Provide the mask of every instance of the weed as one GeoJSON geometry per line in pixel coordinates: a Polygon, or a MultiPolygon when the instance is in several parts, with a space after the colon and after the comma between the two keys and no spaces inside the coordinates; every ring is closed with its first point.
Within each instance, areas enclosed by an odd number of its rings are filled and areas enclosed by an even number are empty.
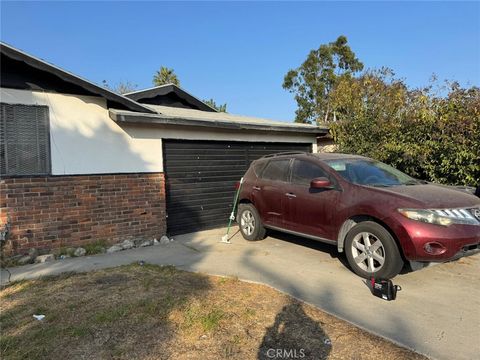
{"type": "Polygon", "coordinates": [[[14,336],[0,335],[0,354],[4,354],[7,353],[16,348],[18,343],[19,343],[19,339],[18,338],[14,336]]]}
{"type": "Polygon", "coordinates": [[[44,314],[48,311],[47,310],[45,307],[39,306],[35,308],[34,313],[35,314],[44,314]]]}
{"type": "Polygon", "coordinates": [[[208,314],[204,315],[199,318],[201,324],[204,331],[208,332],[214,330],[218,327],[221,320],[225,317],[225,313],[220,309],[212,309],[208,314]]]}
{"type": "Polygon", "coordinates": [[[239,351],[239,347],[240,341],[241,339],[239,335],[234,335],[232,339],[228,340],[226,344],[225,343],[224,354],[225,358],[228,358],[233,356],[239,351]]]}
{"type": "Polygon", "coordinates": [[[256,311],[255,310],[251,308],[247,308],[245,311],[245,316],[248,317],[254,317],[256,315],[256,311]]]}
{"type": "Polygon", "coordinates": [[[122,306],[114,308],[110,308],[102,311],[96,314],[95,313],[94,321],[99,324],[104,323],[110,323],[121,319],[125,317],[129,314],[131,310],[131,306],[129,305],[122,305],[122,306]]]}
{"type": "Polygon", "coordinates": [[[67,329],[67,332],[70,336],[75,337],[84,337],[90,334],[90,331],[88,327],[84,326],[72,326],[67,329]]]}
{"type": "Polygon", "coordinates": [[[107,242],[104,240],[97,240],[97,241],[84,245],[84,249],[86,250],[86,255],[92,255],[102,253],[104,252],[106,247],[107,247],[107,242]]]}
{"type": "Polygon", "coordinates": [[[70,277],[78,275],[79,274],[73,271],[67,271],[69,272],[64,272],[60,274],[56,275],[44,275],[38,278],[40,281],[47,282],[54,282],[69,279],[70,277]]]}
{"type": "Polygon", "coordinates": [[[137,308],[142,311],[142,314],[153,316],[158,314],[159,308],[159,304],[157,300],[151,299],[143,299],[138,302],[138,306],[137,308]]]}
{"type": "Polygon", "coordinates": [[[142,284],[145,290],[148,291],[150,290],[152,283],[153,285],[154,279],[151,277],[146,277],[141,279],[142,284]]]}
{"type": "Polygon", "coordinates": [[[17,280],[6,284],[1,286],[0,290],[5,293],[0,296],[0,298],[8,298],[16,294],[18,294],[27,290],[32,286],[33,282],[34,281],[22,279],[21,280],[17,280]]]}
{"type": "Polygon", "coordinates": [[[74,255],[75,249],[70,247],[62,247],[56,251],[56,255],[58,256],[62,256],[63,255],[73,257],[74,255]]]}
{"type": "Polygon", "coordinates": [[[7,329],[13,326],[19,322],[19,316],[18,312],[10,311],[3,311],[0,315],[0,328],[3,330],[7,329]]]}
{"type": "Polygon", "coordinates": [[[142,313],[140,315],[141,318],[145,318],[148,316],[153,317],[153,316],[162,318],[166,318],[168,314],[175,304],[174,298],[168,294],[166,297],[157,299],[144,299],[140,300],[135,308],[141,310],[142,313]]]}
{"type": "Polygon", "coordinates": [[[239,281],[239,280],[238,276],[227,276],[225,277],[221,277],[218,281],[218,283],[223,285],[224,284],[235,283],[239,281]]]}

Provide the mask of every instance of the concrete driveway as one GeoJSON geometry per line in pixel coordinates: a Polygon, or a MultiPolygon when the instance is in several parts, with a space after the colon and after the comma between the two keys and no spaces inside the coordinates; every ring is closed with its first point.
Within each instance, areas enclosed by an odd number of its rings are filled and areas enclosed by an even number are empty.
{"type": "Polygon", "coordinates": [[[337,257],[335,247],[296,237],[275,232],[270,237],[258,242],[247,242],[238,233],[231,238],[232,244],[218,243],[225,230],[217,229],[175,237],[175,241],[167,245],[129,250],[107,255],[100,255],[26,266],[12,269],[12,280],[70,271],[84,271],[126,264],[139,260],[157,264],[171,264],[183,269],[219,275],[237,276],[241,279],[268,284],[374,333],[433,358],[444,359],[470,359],[479,358],[480,350],[480,254],[449,263],[436,265],[419,271],[401,274],[393,280],[403,288],[396,301],[388,302],[372,296],[363,280],[356,276],[346,267],[344,256],[337,257]]]}

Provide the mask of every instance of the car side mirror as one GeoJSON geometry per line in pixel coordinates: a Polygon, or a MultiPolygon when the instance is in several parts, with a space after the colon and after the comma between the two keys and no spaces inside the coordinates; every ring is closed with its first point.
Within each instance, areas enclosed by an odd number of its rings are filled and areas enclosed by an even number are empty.
{"type": "Polygon", "coordinates": [[[310,187],[316,189],[330,189],[333,187],[331,182],[328,178],[324,177],[320,177],[318,178],[313,178],[315,179],[311,180],[310,187]]]}

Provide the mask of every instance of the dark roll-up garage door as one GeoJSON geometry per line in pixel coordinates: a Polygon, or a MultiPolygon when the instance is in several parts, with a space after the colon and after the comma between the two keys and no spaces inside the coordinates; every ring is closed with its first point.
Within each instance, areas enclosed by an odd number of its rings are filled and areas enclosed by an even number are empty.
{"type": "Polygon", "coordinates": [[[311,152],[311,144],[239,142],[207,141],[163,140],[163,157],[166,180],[167,224],[167,230],[170,235],[180,234],[218,227],[226,226],[232,207],[235,182],[239,181],[246,171],[251,161],[268,154],[287,151],[300,151],[311,152]]]}

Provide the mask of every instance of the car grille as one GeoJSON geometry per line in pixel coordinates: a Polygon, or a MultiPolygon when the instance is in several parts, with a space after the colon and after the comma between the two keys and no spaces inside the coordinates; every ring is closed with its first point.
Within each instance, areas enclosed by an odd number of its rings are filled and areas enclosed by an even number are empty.
{"type": "Polygon", "coordinates": [[[469,210],[473,216],[479,220],[480,222],[480,206],[479,208],[475,208],[469,209],[469,210]]]}

